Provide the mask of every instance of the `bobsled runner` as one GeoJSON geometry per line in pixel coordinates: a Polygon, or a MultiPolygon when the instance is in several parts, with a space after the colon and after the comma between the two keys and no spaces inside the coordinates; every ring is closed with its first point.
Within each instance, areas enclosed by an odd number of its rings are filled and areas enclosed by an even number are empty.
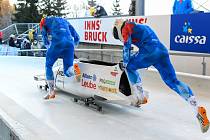
{"type": "MultiPolygon", "coordinates": [[[[85,105],[95,105],[100,112],[102,108],[93,101],[98,100],[105,102],[113,103],[123,105],[131,105],[130,97],[132,94],[132,89],[130,84],[126,73],[123,68],[121,63],[111,63],[102,61],[94,60],[83,60],[75,59],[74,65],[76,62],[80,69],[80,75],[75,78],[75,76],[70,77],[66,77],[63,72],[63,67],[61,64],[53,69],[55,77],[55,85],[57,89],[70,93],[74,95],[74,101],[76,102],[79,100],[85,102],[85,105]]],[[[37,86],[47,91],[48,87],[46,83],[44,74],[34,76],[34,80],[43,82],[44,84],[37,86]]]]}

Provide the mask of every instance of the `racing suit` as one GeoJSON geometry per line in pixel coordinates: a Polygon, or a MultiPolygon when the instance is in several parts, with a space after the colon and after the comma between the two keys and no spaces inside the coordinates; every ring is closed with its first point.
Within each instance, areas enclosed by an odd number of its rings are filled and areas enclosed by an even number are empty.
{"type": "Polygon", "coordinates": [[[72,75],[72,71],[74,56],[74,47],[78,45],[79,41],[79,36],[78,34],[70,23],[66,20],[62,18],[58,17],[47,17],[43,19],[42,20],[40,24],[40,28],[42,32],[42,36],[43,40],[44,43],[47,48],[46,59],[46,79],[49,81],[53,81],[54,79],[52,68],[56,60],[61,57],[63,59],[64,73],[68,77],[72,75]],[[52,38],[51,44],[48,38],[50,34],[52,38]]]}
{"type": "Polygon", "coordinates": [[[188,14],[193,12],[194,10],[192,5],[192,1],[190,0],[176,0],[174,1],[173,10],[173,14],[188,14]]]}
{"type": "Polygon", "coordinates": [[[136,71],[139,69],[146,68],[152,66],[153,66],[157,69],[166,85],[176,92],[187,101],[193,96],[193,94],[190,88],[184,83],[178,80],[176,76],[175,71],[170,61],[168,52],[167,50],[162,43],[161,43],[156,35],[149,26],[140,24],[137,24],[133,22],[125,22],[125,24],[122,28],[122,35],[124,43],[123,54],[123,58],[124,66],[126,67],[126,71],[128,75],[129,80],[132,85],[139,84],[141,83],[141,79],[139,73],[136,71]],[[131,51],[130,53],[131,47],[131,43],[139,48],[138,52],[131,56],[131,51]]]}

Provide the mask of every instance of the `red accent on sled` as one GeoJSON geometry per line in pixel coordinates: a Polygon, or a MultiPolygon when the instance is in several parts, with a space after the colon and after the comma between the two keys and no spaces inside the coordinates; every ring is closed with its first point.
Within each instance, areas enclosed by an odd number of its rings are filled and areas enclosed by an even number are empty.
{"type": "Polygon", "coordinates": [[[111,75],[115,77],[117,77],[115,76],[119,73],[117,72],[111,72],[111,75]]]}

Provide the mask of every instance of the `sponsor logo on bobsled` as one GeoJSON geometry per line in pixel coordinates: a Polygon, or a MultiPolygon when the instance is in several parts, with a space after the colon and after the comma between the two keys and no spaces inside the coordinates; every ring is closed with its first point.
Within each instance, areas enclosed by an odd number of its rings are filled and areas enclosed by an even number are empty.
{"type": "Polygon", "coordinates": [[[100,86],[102,85],[98,86],[98,89],[104,92],[109,93],[117,93],[117,89],[116,88],[112,88],[104,86],[100,86]]]}
{"type": "Polygon", "coordinates": [[[118,73],[118,68],[116,66],[114,69],[110,74],[115,77],[116,77],[116,76],[118,73]]]}
{"type": "Polygon", "coordinates": [[[185,21],[183,26],[182,29],[183,34],[180,34],[176,35],[174,41],[178,44],[197,44],[202,45],[206,44],[207,37],[204,35],[194,35],[193,33],[193,29],[190,22],[186,21],[185,21]]]}
{"type": "Polygon", "coordinates": [[[85,87],[86,88],[92,89],[96,89],[96,84],[90,80],[88,81],[87,81],[83,79],[82,78],[81,86],[85,87]]]}
{"type": "Polygon", "coordinates": [[[95,74],[91,75],[84,73],[83,72],[83,76],[82,74],[83,79],[87,79],[95,81],[97,80],[97,78],[95,74]]]}
{"type": "Polygon", "coordinates": [[[105,84],[111,85],[115,85],[116,82],[111,80],[108,80],[100,78],[99,82],[105,84]]]}
{"type": "Polygon", "coordinates": [[[115,66],[114,71],[116,71],[117,73],[118,69],[117,66],[116,68],[115,66]]]}
{"type": "Polygon", "coordinates": [[[57,75],[64,76],[64,72],[59,70],[58,69],[57,75]]]}
{"type": "Polygon", "coordinates": [[[57,82],[63,83],[65,81],[58,79],[57,82]]]}
{"type": "Polygon", "coordinates": [[[96,81],[97,79],[96,75],[94,73],[93,75],[93,81],[96,81]]]}
{"type": "Polygon", "coordinates": [[[117,77],[115,76],[119,73],[114,71],[110,73],[112,76],[117,77]]]}

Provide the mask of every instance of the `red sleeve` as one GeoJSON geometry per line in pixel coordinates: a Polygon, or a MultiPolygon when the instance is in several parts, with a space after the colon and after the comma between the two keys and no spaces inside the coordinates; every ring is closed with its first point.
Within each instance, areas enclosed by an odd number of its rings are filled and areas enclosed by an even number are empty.
{"type": "Polygon", "coordinates": [[[45,24],[45,19],[43,17],[40,22],[40,30],[42,30],[42,28],[45,24]]]}
{"type": "Polygon", "coordinates": [[[125,25],[122,30],[122,35],[124,42],[127,42],[129,37],[130,37],[133,31],[133,29],[135,25],[131,23],[125,23],[125,25]]]}
{"type": "Polygon", "coordinates": [[[3,38],[3,32],[0,31],[0,38],[3,38]]]}

